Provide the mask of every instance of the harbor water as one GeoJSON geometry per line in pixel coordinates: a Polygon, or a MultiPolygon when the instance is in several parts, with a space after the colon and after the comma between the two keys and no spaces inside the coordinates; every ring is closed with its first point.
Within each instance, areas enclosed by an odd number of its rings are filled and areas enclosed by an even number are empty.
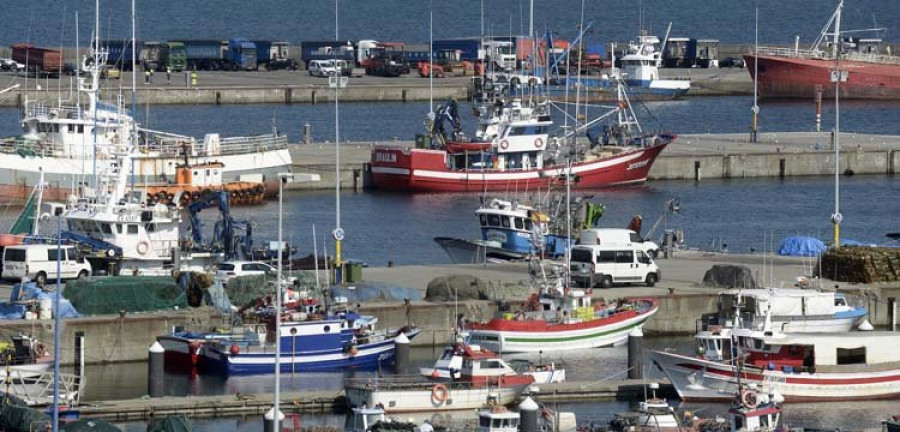
{"type": "MultiPolygon", "coordinates": [[[[333,39],[337,5],[342,39],[373,39],[393,42],[426,43],[429,35],[429,11],[433,10],[435,39],[487,35],[528,34],[530,0],[459,0],[440,2],[408,2],[403,0],[319,2],[296,2],[288,0],[265,0],[253,4],[236,0],[205,1],[199,0],[162,0],[153,2],[137,2],[137,35],[140,40],[245,38],[283,40],[295,43],[333,39]],[[485,24],[482,29],[482,5],[485,24]]],[[[780,2],[765,0],[740,2],[719,8],[704,0],[609,0],[601,2],[584,2],[584,24],[591,22],[595,24],[586,44],[635,39],[640,23],[662,39],[669,21],[673,22],[673,36],[688,36],[696,38],[715,38],[727,43],[752,43],[754,31],[754,6],[759,7],[760,39],[769,43],[792,45],[794,34],[799,34],[806,46],[817,36],[833,9],[833,1],[799,0],[780,2]]],[[[0,47],[16,42],[29,42],[51,46],[75,46],[75,11],[79,13],[81,43],[85,45],[93,28],[94,1],[78,0],[5,1],[3,25],[0,29],[0,47]]],[[[582,2],[577,0],[534,0],[534,30],[539,36],[552,29],[555,38],[574,39],[581,19],[582,2]]],[[[900,26],[900,3],[881,0],[854,0],[846,3],[844,21],[847,28],[885,27],[896,31],[900,26]]],[[[102,38],[122,40],[130,37],[130,2],[101,1],[102,38]]]]}

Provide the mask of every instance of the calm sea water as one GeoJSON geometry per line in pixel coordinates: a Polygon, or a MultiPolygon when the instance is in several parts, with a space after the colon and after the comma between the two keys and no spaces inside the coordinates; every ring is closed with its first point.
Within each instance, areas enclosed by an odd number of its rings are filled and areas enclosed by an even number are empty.
{"type": "MultiPolygon", "coordinates": [[[[139,39],[162,40],[174,38],[200,39],[241,37],[291,41],[335,39],[335,6],[338,2],[341,38],[412,42],[427,42],[429,38],[429,10],[433,10],[433,32],[435,38],[475,36],[482,32],[481,9],[484,5],[484,34],[528,34],[529,0],[455,0],[445,1],[365,0],[319,1],[262,0],[255,2],[236,0],[170,0],[142,1],[137,2],[137,33],[139,39]]],[[[603,2],[571,0],[534,0],[534,26],[537,33],[542,34],[549,28],[560,38],[570,40],[575,38],[583,7],[585,24],[593,22],[594,26],[585,43],[603,43],[636,37],[642,8],[644,26],[662,36],[669,21],[673,21],[672,35],[719,39],[724,42],[752,42],[754,34],[754,5],[759,7],[759,39],[768,43],[790,44],[797,33],[806,44],[815,39],[837,2],[828,0],[805,0],[779,1],[771,0],[719,1],[691,0],[607,0],[603,2]]],[[[0,45],[28,41],[51,46],[75,46],[75,12],[79,13],[81,43],[90,38],[94,19],[94,0],[11,0],[4,2],[3,24],[0,28],[0,45]]],[[[847,1],[844,16],[845,28],[900,27],[900,4],[894,1],[874,0],[847,1]]],[[[104,39],[130,38],[130,2],[101,0],[100,32],[104,39]]]]}

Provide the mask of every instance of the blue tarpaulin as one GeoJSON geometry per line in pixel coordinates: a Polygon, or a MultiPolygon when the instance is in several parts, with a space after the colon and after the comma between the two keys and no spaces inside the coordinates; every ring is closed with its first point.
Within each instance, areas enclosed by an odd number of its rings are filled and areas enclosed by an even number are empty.
{"type": "Polygon", "coordinates": [[[800,236],[792,236],[786,238],[782,243],[778,251],[778,254],[784,256],[807,256],[805,257],[817,256],[822,253],[827,249],[826,245],[821,241],[815,238],[800,236]]]}
{"type": "MultiPolygon", "coordinates": [[[[13,286],[10,301],[13,302],[34,300],[32,301],[50,300],[54,300],[55,292],[44,292],[35,282],[27,282],[23,283],[18,283],[13,286]]],[[[26,306],[20,304],[10,303],[0,303],[0,319],[20,319],[24,318],[26,306]]],[[[68,299],[60,297],[59,303],[60,313],[60,318],[70,318],[79,317],[80,315],[68,299]]]]}

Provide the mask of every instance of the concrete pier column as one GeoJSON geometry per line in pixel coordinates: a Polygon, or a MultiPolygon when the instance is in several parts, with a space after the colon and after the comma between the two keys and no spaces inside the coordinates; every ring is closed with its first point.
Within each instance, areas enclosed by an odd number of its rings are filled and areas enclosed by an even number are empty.
{"type": "Polygon", "coordinates": [[[292,93],[292,88],[288,88],[290,87],[284,89],[284,104],[288,105],[292,104],[292,98],[293,100],[292,93]]]}
{"type": "Polygon", "coordinates": [[[304,144],[309,145],[312,143],[311,134],[311,125],[308,121],[304,124],[303,129],[303,140],[304,144]]]}
{"type": "Polygon", "coordinates": [[[311,104],[315,105],[316,103],[317,105],[317,93],[314,89],[311,93],[311,104]]]}
{"type": "Polygon", "coordinates": [[[642,356],[643,352],[643,336],[641,328],[637,328],[628,335],[628,379],[643,379],[643,360],[642,356]]]}
{"type": "Polygon", "coordinates": [[[701,179],[701,162],[699,161],[694,161],[694,177],[695,181],[700,181],[701,179]]]}
{"type": "Polygon", "coordinates": [[[161,397],[164,393],[164,362],[165,350],[159,342],[155,342],[149,347],[148,374],[148,394],[152,397],[161,397]]]}
{"type": "Polygon", "coordinates": [[[526,397],[518,406],[520,417],[520,430],[523,432],[538,432],[538,423],[539,407],[537,403],[533,401],[530,397],[526,397]]]}
{"type": "Polygon", "coordinates": [[[74,366],[74,372],[79,382],[83,379],[85,366],[84,345],[85,335],[84,331],[77,331],[75,334],[74,347],[75,347],[73,368],[74,366]]]}
{"type": "Polygon", "coordinates": [[[897,319],[898,321],[897,312],[897,303],[896,298],[892,297],[888,297],[888,306],[889,322],[891,331],[897,331],[897,319]]]}
{"type": "Polygon", "coordinates": [[[408,368],[410,352],[410,340],[402,332],[395,340],[395,369],[398,374],[404,374],[408,368]]]}
{"type": "MultiPolygon", "coordinates": [[[[275,410],[273,406],[264,416],[264,425],[263,432],[273,432],[277,431],[277,427],[275,421],[275,410]]],[[[284,414],[279,411],[278,414],[278,424],[281,424],[285,418],[284,414]]]]}

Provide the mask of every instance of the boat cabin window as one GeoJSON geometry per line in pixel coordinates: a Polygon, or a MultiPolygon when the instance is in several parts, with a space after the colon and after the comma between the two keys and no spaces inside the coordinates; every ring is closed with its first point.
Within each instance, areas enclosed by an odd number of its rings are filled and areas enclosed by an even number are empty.
{"type": "Polygon", "coordinates": [[[155,224],[151,223],[147,223],[149,224],[145,224],[145,230],[148,232],[155,232],[155,224]]]}
{"type": "Polygon", "coordinates": [[[847,306],[847,303],[845,298],[842,298],[836,297],[834,301],[834,305],[837,306],[847,306]]]}
{"type": "Polygon", "coordinates": [[[546,134],[547,130],[546,126],[540,125],[530,125],[526,126],[519,126],[510,128],[509,136],[536,135],[542,134],[546,134]]]}
{"type": "Polygon", "coordinates": [[[634,252],[629,250],[627,251],[615,251],[615,263],[634,263],[634,252]]]}
{"type": "Polygon", "coordinates": [[[490,428],[491,426],[491,418],[483,416],[479,417],[479,426],[485,428],[490,428]]]}
{"type": "Polygon", "coordinates": [[[502,226],[505,228],[510,228],[511,226],[510,217],[506,216],[502,216],[501,219],[502,226]]]}
{"type": "Polygon", "coordinates": [[[100,223],[101,232],[105,234],[112,234],[112,231],[111,227],[109,223],[102,223],[101,225],[100,223]]]}
{"type": "Polygon", "coordinates": [[[138,225],[134,224],[129,224],[128,227],[128,234],[138,234],[138,225]]]}
{"type": "Polygon", "coordinates": [[[533,223],[531,219],[526,219],[524,220],[525,230],[530,231],[534,230],[533,229],[533,223]]]}
{"type": "Polygon", "coordinates": [[[331,329],[332,328],[328,325],[325,325],[323,329],[323,330],[325,333],[329,333],[331,329]]]}
{"type": "Polygon", "coordinates": [[[525,227],[524,226],[522,218],[520,218],[516,217],[515,219],[514,217],[514,225],[517,230],[521,230],[525,227]]]}
{"type": "Polygon", "coordinates": [[[484,369],[503,369],[503,366],[499,360],[486,360],[481,363],[481,368],[484,369]]]}
{"type": "Polygon", "coordinates": [[[770,416],[768,415],[762,415],[764,416],[760,416],[760,424],[763,428],[767,428],[769,426],[770,422],[770,416]]]}
{"type": "Polygon", "coordinates": [[[487,225],[487,219],[486,215],[482,214],[480,215],[479,216],[480,224],[482,227],[487,225]]]}
{"type": "Polygon", "coordinates": [[[500,218],[498,215],[490,214],[492,215],[488,215],[488,225],[491,226],[500,226],[500,218]]]}
{"type": "Polygon", "coordinates": [[[116,227],[116,231],[118,234],[122,234],[123,232],[123,224],[116,224],[115,227],[116,227]]]}
{"type": "Polygon", "coordinates": [[[866,347],[860,347],[858,348],[837,348],[837,365],[858,364],[866,364],[866,347]]]}

